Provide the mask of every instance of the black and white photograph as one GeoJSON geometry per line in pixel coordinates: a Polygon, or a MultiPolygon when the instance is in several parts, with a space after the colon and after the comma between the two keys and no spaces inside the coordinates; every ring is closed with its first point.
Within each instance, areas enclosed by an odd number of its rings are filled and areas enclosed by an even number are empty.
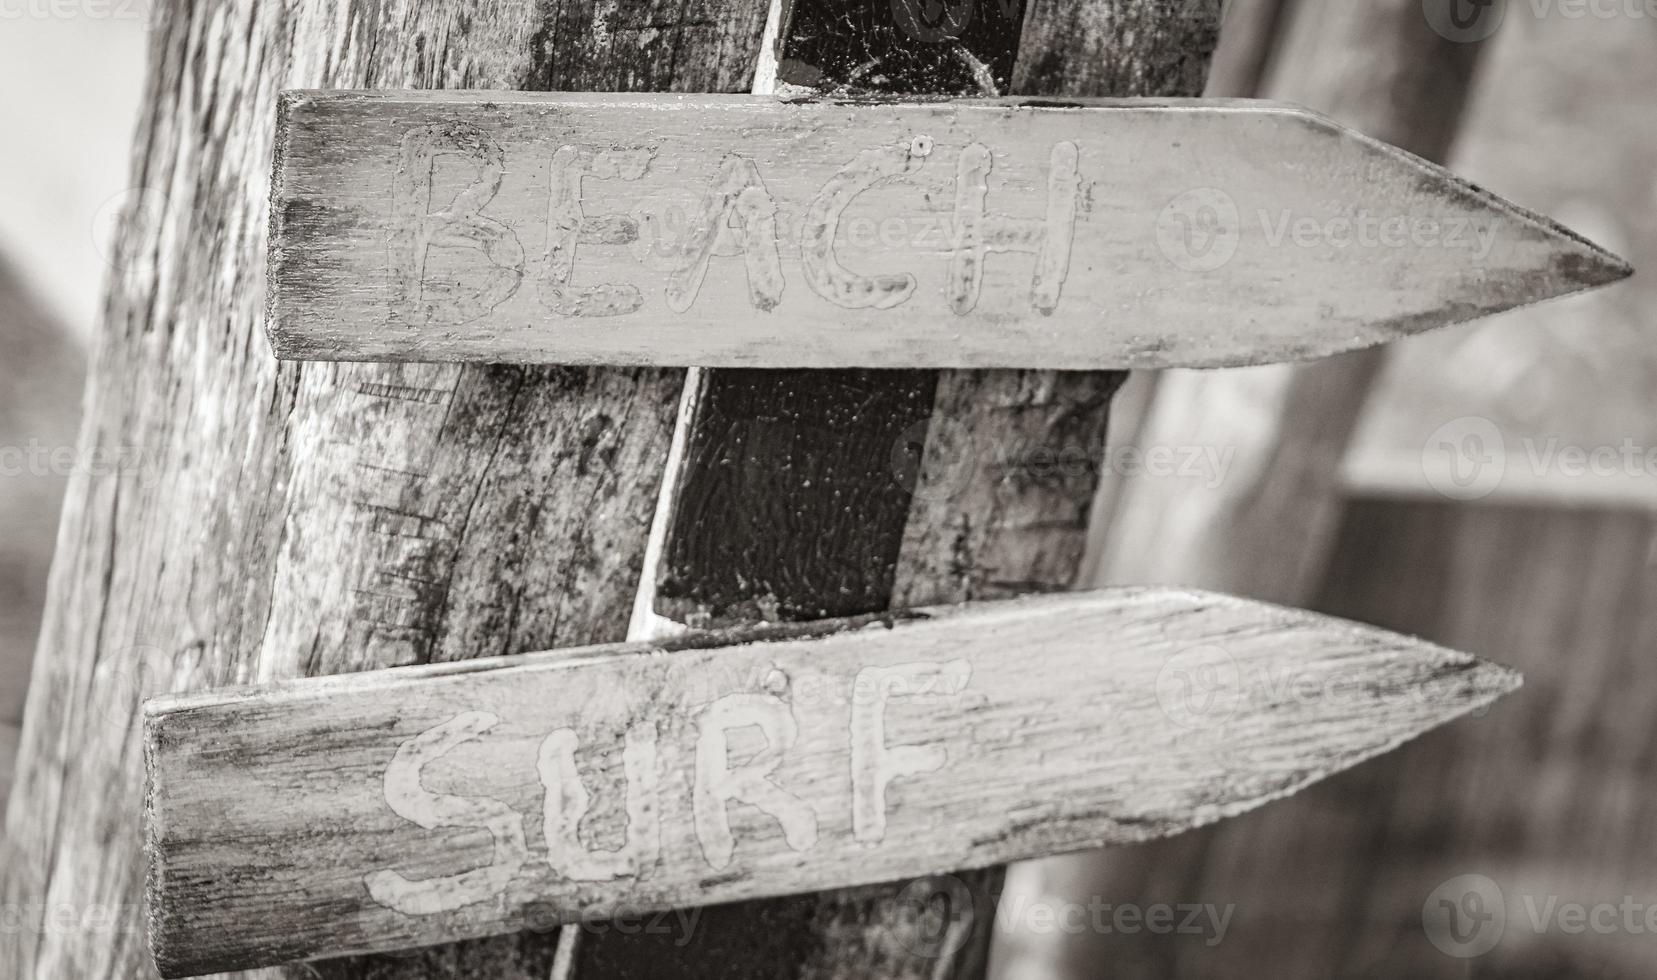
{"type": "Polygon", "coordinates": [[[0,980],[1650,980],[1657,952],[1657,286],[1657,0],[0,0],[0,980]]]}

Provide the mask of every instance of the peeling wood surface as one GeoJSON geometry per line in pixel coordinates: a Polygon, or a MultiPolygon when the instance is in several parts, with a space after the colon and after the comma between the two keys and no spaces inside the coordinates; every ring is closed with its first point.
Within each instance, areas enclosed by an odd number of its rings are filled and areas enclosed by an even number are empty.
{"type": "MultiPolygon", "coordinates": [[[[758,3],[440,3],[266,2],[160,4],[133,184],[153,188],[158,207],[135,214],[122,234],[82,445],[140,445],[163,463],[147,488],[83,473],[72,481],[0,869],[0,902],[37,919],[0,938],[0,977],[124,980],[154,976],[142,926],[140,694],[618,640],[624,636],[682,377],[679,372],[275,364],[263,337],[263,270],[277,92],[294,87],[636,88],[740,92],[750,85],[766,10],[758,3]],[[114,931],[45,929],[40,914],[59,907],[116,922],[114,931]]],[[[546,980],[556,937],[535,935],[305,967],[295,977],[546,980]]]]}
{"type": "Polygon", "coordinates": [[[882,623],[824,623],[822,636],[740,644],[712,635],[663,646],[623,645],[295,682],[273,688],[179,696],[146,705],[151,934],[164,976],[183,976],[337,952],[395,949],[556,922],[831,888],[1167,836],[1274,800],[1489,702],[1519,684],[1513,672],[1414,640],[1308,614],[1197,593],[1126,590],[921,611],[882,623]],[[1204,669],[1233,678],[1219,697],[1193,686],[1204,669]]]}
{"type": "Polygon", "coordinates": [[[270,330],[283,358],[796,368],[1007,368],[1090,369],[1229,366],[1322,358],[1617,280],[1630,271],[1610,254],[1433,166],[1293,107],[1265,103],[973,100],[911,104],[693,96],[299,92],[284,100],[273,210],[270,330]]]}

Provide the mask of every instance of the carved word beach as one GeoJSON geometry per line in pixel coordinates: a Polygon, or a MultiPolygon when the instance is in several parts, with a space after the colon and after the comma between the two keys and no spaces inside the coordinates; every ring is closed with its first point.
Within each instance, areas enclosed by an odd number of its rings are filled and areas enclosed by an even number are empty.
{"type": "Polygon", "coordinates": [[[1323,356],[1611,280],[1626,271],[1603,251],[1422,161],[1295,108],[1257,103],[954,101],[907,103],[778,102],[747,97],[410,93],[291,93],[284,102],[273,208],[270,334],[279,355],[300,358],[795,367],[1141,367],[1226,365],[1323,356]],[[1357,247],[1336,229],[1386,227],[1424,220],[1481,244],[1478,249],[1357,247]],[[1280,215],[1262,230],[1239,217],[1280,215]]]}

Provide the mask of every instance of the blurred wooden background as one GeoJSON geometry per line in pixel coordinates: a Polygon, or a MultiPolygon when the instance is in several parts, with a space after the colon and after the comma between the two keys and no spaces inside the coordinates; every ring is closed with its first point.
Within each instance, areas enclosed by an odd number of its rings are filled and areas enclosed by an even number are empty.
{"type": "MultiPolygon", "coordinates": [[[[1657,694],[1652,608],[1655,476],[1646,463],[1599,475],[1576,475],[1547,449],[1657,446],[1653,423],[1653,279],[1639,276],[1632,284],[1400,344],[1366,366],[1327,364],[1295,372],[1161,379],[1154,395],[1136,378],[1151,439],[1173,432],[1214,446],[1273,451],[1270,479],[1245,458],[1216,490],[1119,480],[1100,511],[1138,526],[1114,525],[1100,545],[1098,582],[1181,579],[1274,597],[1427,637],[1516,665],[1529,686],[1486,718],[1463,722],[1291,800],[1221,826],[1152,846],[1030,865],[1011,883],[1005,905],[1207,903],[1233,911],[1225,939],[1031,927],[1028,916],[1005,915],[1000,978],[1649,977],[1655,936],[1641,924],[1572,934],[1556,922],[1537,930],[1529,909],[1657,904],[1652,740],[1657,694]],[[1481,874],[1503,891],[1506,926],[1493,950],[1468,959],[1446,955],[1431,943],[1422,913],[1443,882],[1481,874]],[[1329,431],[1352,404],[1363,407],[1350,444],[1331,454],[1329,431]],[[1468,486],[1444,482],[1460,466],[1468,486]]],[[[1536,18],[1533,6],[1514,4],[1482,50],[1449,165],[1489,188],[1562,220],[1647,269],[1657,256],[1656,106],[1645,95],[1657,81],[1657,22],[1635,16],[1536,18]]],[[[1232,7],[1217,81],[1313,104],[1363,128],[1394,128],[1417,113],[1415,136],[1431,136],[1433,113],[1458,102],[1454,65],[1469,53],[1423,32],[1415,0],[1373,0],[1360,15],[1346,2],[1241,0],[1232,7]],[[1408,65],[1400,51],[1426,48],[1437,62],[1408,65]],[[1248,49],[1270,22],[1268,52],[1248,49]],[[1353,92],[1352,79],[1369,74],[1373,88],[1353,92]],[[1395,47],[1412,28],[1420,48],[1395,47]]],[[[1408,143],[1410,127],[1377,135],[1408,143]]]]}
{"type": "MultiPolygon", "coordinates": [[[[1259,591],[1478,652],[1526,671],[1530,687],[1487,717],[1462,723],[1301,796],[1221,827],[1161,844],[1027,867],[1010,887],[1018,902],[1205,903],[1235,908],[1224,938],[1010,928],[997,955],[1002,978],[1647,977],[1654,934],[1536,931],[1522,918],[1522,903],[1657,903],[1652,724],[1657,698],[1653,475],[1643,468],[1573,477],[1546,448],[1657,447],[1653,392],[1657,286],[1645,275],[1611,290],[1410,342],[1359,365],[1205,385],[1202,378],[1136,379],[1114,425],[1127,437],[1180,409],[1170,431],[1221,451],[1261,445],[1247,427],[1265,418],[1272,460],[1237,458],[1213,488],[1108,482],[1101,500],[1096,582],[1131,573],[1235,577],[1237,591],[1259,591]],[[1505,890],[1511,919],[1495,950],[1462,960],[1438,951],[1422,926],[1423,905],[1442,881],[1483,874],[1505,890]],[[1202,514],[1196,525],[1108,524],[1113,514],[1174,513],[1167,496],[1202,514]],[[1442,493],[1446,471],[1475,464],[1475,486],[1442,493]],[[1206,533],[1202,520],[1247,530],[1230,538],[1206,533]],[[1222,387],[1243,401],[1202,404],[1222,387]]],[[[1657,20],[1618,3],[1614,16],[1561,17],[1558,5],[1514,4],[1476,57],[1415,28],[1419,51],[1350,29],[1356,3],[1394,14],[1418,9],[1422,0],[1233,0],[1216,91],[1285,93],[1355,121],[1413,118],[1422,152],[1450,151],[1450,166],[1509,198],[1554,216],[1646,268],[1657,261],[1657,20]],[[1410,61],[1410,80],[1376,59],[1410,61]],[[1456,139],[1432,130],[1448,117],[1456,139]]],[[[143,206],[124,169],[144,36],[131,22],[6,21],[0,41],[0,119],[10,131],[42,135],[0,148],[0,297],[0,449],[73,447],[83,346],[105,270],[97,244],[119,206],[143,206]]],[[[64,476],[49,472],[0,473],[0,797],[4,792],[64,476]]]]}

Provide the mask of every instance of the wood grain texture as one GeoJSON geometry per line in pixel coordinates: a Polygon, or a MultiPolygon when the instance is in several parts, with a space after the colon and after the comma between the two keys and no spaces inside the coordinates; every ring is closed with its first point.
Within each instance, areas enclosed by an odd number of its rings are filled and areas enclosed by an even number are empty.
{"type": "MultiPolygon", "coordinates": [[[[640,600],[667,630],[698,624],[882,611],[890,607],[907,568],[899,552],[908,529],[908,493],[928,476],[920,469],[924,446],[940,441],[933,422],[939,380],[932,371],[693,371],[677,443],[684,448],[663,500],[660,556],[640,600]]],[[[609,932],[579,941],[575,975],[656,980],[718,976],[730,980],[877,975],[893,980],[980,976],[987,958],[990,917],[978,913],[993,907],[1002,875],[995,870],[961,875],[959,890],[944,897],[946,922],[938,922],[929,883],[897,882],[786,899],[711,907],[686,942],[663,936],[620,937],[609,932]]],[[[1019,44],[1017,9],[1000,30],[969,29],[952,40],[936,37],[917,16],[941,13],[957,32],[964,18],[979,26],[1006,17],[1007,6],[969,0],[936,7],[871,0],[806,0],[784,5],[777,52],[781,84],[806,80],[824,91],[891,94],[997,94],[1019,44]]],[[[921,578],[928,594],[914,605],[969,599],[955,581],[921,578]]]]}
{"type": "MultiPolygon", "coordinates": [[[[1137,437],[1140,448],[1207,446],[1231,461],[1225,469],[1204,471],[1199,479],[1132,477],[1118,481],[1095,582],[1177,582],[1303,606],[1316,597],[1346,509],[1340,465],[1386,352],[1376,348],[1309,365],[1277,366],[1202,375],[1173,371],[1158,377],[1150,411],[1137,437]]],[[[1471,91],[1484,46],[1449,42],[1431,32],[1416,1],[1359,4],[1290,3],[1283,12],[1261,10],[1290,27],[1274,51],[1238,60],[1267,63],[1265,94],[1312,105],[1365,132],[1433,159],[1446,158],[1471,91]]],[[[1032,866],[1008,887],[1020,897],[1083,896],[1133,902],[1231,900],[1222,886],[1204,887],[1253,862],[1209,829],[1150,849],[1082,855],[1032,866]]],[[[1119,936],[1014,934],[997,977],[1092,978],[1100,956],[1122,957],[1124,972],[1147,971],[1166,976],[1266,976],[1257,961],[1282,962],[1269,943],[1251,948],[1223,966],[1210,956],[1198,967],[1183,965],[1187,943],[1126,940],[1119,936]]],[[[1319,817],[1306,815],[1290,831],[1257,831],[1293,851],[1292,841],[1319,840],[1325,832],[1319,817]]],[[[1332,904],[1353,891],[1338,879],[1345,856],[1334,859],[1309,892],[1332,904]]],[[[1365,795],[1358,776],[1347,781],[1356,804],[1323,795],[1323,806],[1348,811],[1374,808],[1377,795],[1365,795]]],[[[1331,962],[1309,953],[1310,976],[1342,973],[1331,962]]],[[[1258,31],[1239,28],[1239,39],[1252,47],[1258,31]]],[[[1243,914],[1261,913],[1245,902],[1243,914]]]]}
{"type": "Polygon", "coordinates": [[[890,620],[825,622],[821,635],[753,642],[753,637],[696,636],[676,644],[593,647],[538,656],[391,670],[151,701],[146,707],[151,935],[164,976],[183,976],[337,952],[403,948],[520,928],[526,923],[614,917],[617,907],[649,912],[983,866],[1073,849],[1159,838],[1245,811],[1392,747],[1516,688],[1518,676],[1488,663],[1353,624],[1205,594],[1126,590],[917,611],[890,620]],[[1218,697],[1194,678],[1207,669],[1232,677],[1218,697]]]}
{"type": "MultiPolygon", "coordinates": [[[[818,373],[811,398],[790,393],[774,371],[739,374],[741,384],[812,409],[813,417],[854,419],[849,430],[802,424],[787,451],[788,467],[757,466],[742,485],[765,489],[783,513],[846,492],[840,472],[809,465],[820,458],[846,462],[838,446],[861,441],[875,455],[853,472],[889,469],[892,479],[915,490],[887,601],[902,605],[928,605],[1067,588],[1074,583],[1086,533],[1085,516],[1098,481],[1098,459],[1117,373],[954,372],[900,382],[916,398],[934,389],[934,417],[885,449],[860,438],[855,430],[888,424],[861,406],[888,402],[865,396],[870,384],[900,385],[895,372],[818,373]]],[[[580,943],[578,973],[653,980],[717,975],[732,980],[772,980],[781,970],[800,977],[879,976],[891,980],[973,978],[983,975],[1002,872],[994,869],[942,879],[902,882],[805,898],[709,908],[689,944],[607,934],[580,943]]],[[[1191,96],[1199,94],[1219,15],[1219,4],[1169,5],[1129,1],[1091,4],[1096,24],[1133,25],[1133,33],[1112,40],[1063,28],[1067,6],[1041,2],[1029,6],[1022,34],[976,35],[943,46],[965,64],[1001,64],[1001,46],[1018,45],[1020,63],[1052,52],[1083,74],[1106,52],[1126,70],[1073,83],[1055,76],[1024,95],[1191,96]]],[[[938,63],[933,43],[890,29],[893,8],[876,0],[794,3],[780,55],[808,47],[822,63],[841,68],[819,80],[827,89],[897,93],[964,91],[962,74],[942,66],[918,85],[912,75],[895,80],[882,70],[888,64],[938,63]],[[864,53],[870,23],[886,48],[877,59],[834,58],[831,47],[864,53]]],[[[794,554],[829,573],[791,574],[788,581],[847,581],[844,556],[803,527],[794,554]]],[[[753,494],[715,496],[725,507],[703,515],[717,526],[743,527],[757,498],[753,494]]],[[[673,500],[697,499],[690,483],[711,475],[684,467],[673,500]]],[[[771,579],[751,576],[753,599],[775,596],[771,579]]],[[[887,572],[860,559],[849,563],[885,580],[887,572]]],[[[693,413],[708,410],[701,393],[695,393],[693,413]]],[[[960,3],[934,10],[960,11],[960,3]]]]}
{"type": "MultiPolygon", "coordinates": [[[[1529,980],[1563,976],[1634,980],[1650,974],[1651,932],[1581,933],[1531,926],[1529,907],[1650,901],[1656,851],[1652,793],[1653,645],[1657,567],[1648,491],[1611,502],[1617,479],[1559,480],[1525,504],[1503,494],[1530,491],[1531,461],[1512,460],[1489,496],[1470,502],[1447,500],[1421,480],[1429,434],[1458,417],[1488,417],[1518,452],[1523,438],[1584,446],[1651,445],[1651,284],[1639,278],[1592,300],[1547,307],[1392,354],[1352,454],[1393,450],[1363,466],[1346,507],[1318,607],[1473,650],[1497,650],[1527,674],[1526,692],[1481,721],[1458,725],[1376,765],[1361,767],[1291,801],[1225,828],[1117,854],[1111,876],[1078,882],[1078,892],[1118,901],[1236,902],[1237,916],[1224,944],[1208,951],[1198,942],[1116,937],[1109,951],[1125,972],[1195,980],[1304,980],[1350,976],[1461,980],[1468,974],[1529,980]],[[1493,950],[1470,961],[1445,957],[1427,940],[1421,908],[1438,885],[1464,873],[1485,875],[1506,893],[1509,928],[1493,950]],[[1369,482],[1378,463],[1388,483],[1369,482]]],[[[1657,140],[1657,114],[1644,94],[1657,80],[1648,34],[1615,22],[1555,19],[1538,28],[1511,18],[1490,43],[1454,154],[1455,165],[1519,200],[1560,213],[1645,266],[1657,249],[1649,170],[1639,165],[1657,140]]],[[[1074,958],[1071,976],[1095,977],[1096,951],[1074,958]]]]}
{"type": "MultiPolygon", "coordinates": [[[[164,462],[155,484],[138,489],[87,474],[73,480],[0,871],[0,901],[28,916],[59,908],[114,918],[115,931],[43,929],[39,918],[0,938],[0,976],[130,980],[155,975],[142,939],[141,772],[136,716],[139,694],[617,640],[624,635],[682,376],[678,373],[395,366],[277,366],[262,337],[263,268],[277,93],[288,87],[497,87],[747,89],[766,9],[758,3],[333,3],[213,1],[160,6],[134,180],[163,204],[133,216],[123,234],[82,445],[142,445],[164,462]]],[[[556,941],[546,934],[305,968],[298,976],[546,980],[556,941]]]]}
{"type": "Polygon", "coordinates": [[[795,368],[1010,368],[1087,369],[1230,366],[1321,358],[1618,280],[1631,273],[1623,262],[1550,222],[1458,180],[1445,171],[1295,107],[1263,103],[976,100],[919,103],[672,96],[300,92],[284,100],[273,210],[270,331],[283,358],[795,368]]]}

